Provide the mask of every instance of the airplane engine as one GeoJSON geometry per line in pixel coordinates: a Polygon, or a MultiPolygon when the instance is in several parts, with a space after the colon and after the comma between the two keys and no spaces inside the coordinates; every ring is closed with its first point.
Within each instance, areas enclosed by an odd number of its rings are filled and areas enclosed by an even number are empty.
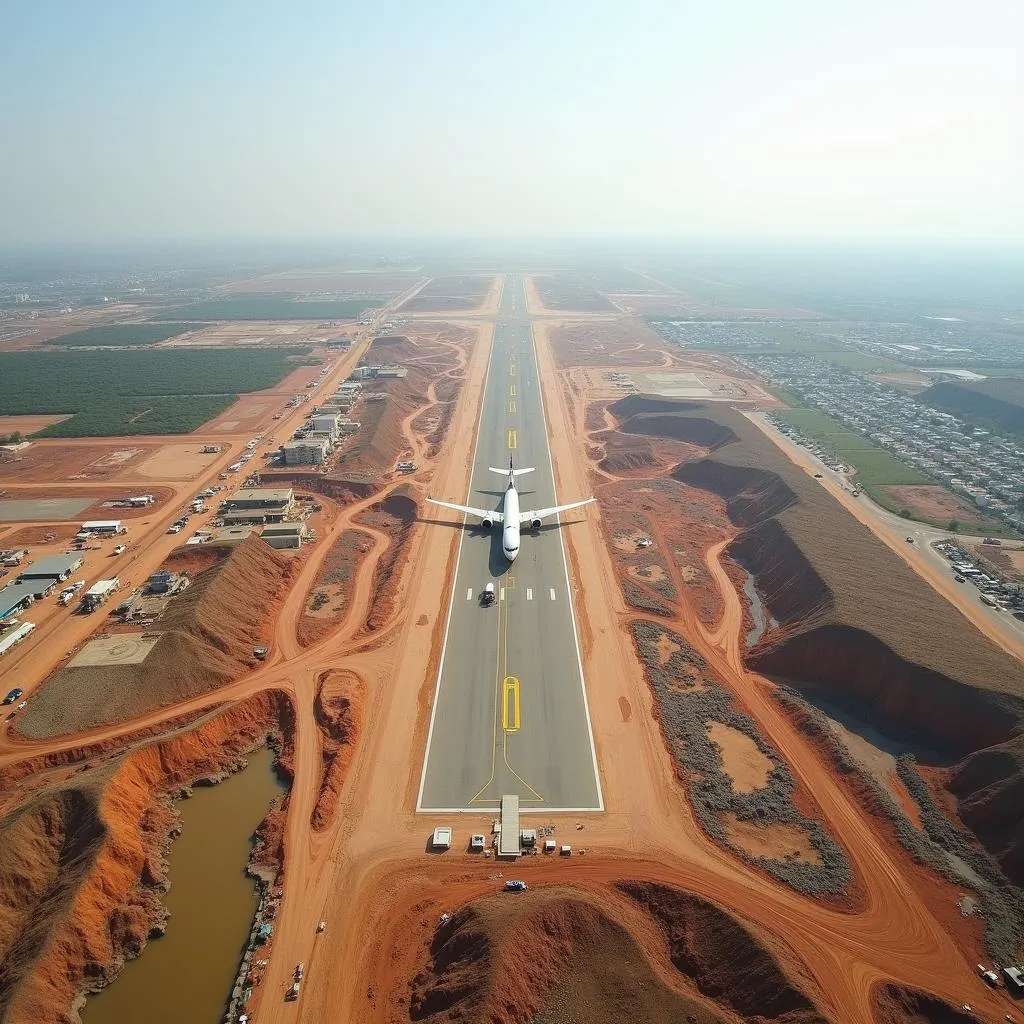
{"type": "Polygon", "coordinates": [[[484,518],[481,522],[482,529],[489,530],[493,527],[493,519],[489,518],[484,518]]]}
{"type": "Polygon", "coordinates": [[[539,530],[541,526],[541,518],[535,518],[531,520],[531,529],[535,531],[539,530]]]}

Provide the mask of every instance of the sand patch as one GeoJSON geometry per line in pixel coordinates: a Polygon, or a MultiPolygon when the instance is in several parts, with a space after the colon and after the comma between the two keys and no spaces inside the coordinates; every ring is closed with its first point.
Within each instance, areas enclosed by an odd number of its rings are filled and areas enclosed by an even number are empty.
{"type": "Polygon", "coordinates": [[[164,446],[138,466],[136,470],[139,476],[152,479],[185,480],[191,479],[207,468],[218,456],[214,454],[202,454],[200,445],[192,444],[173,444],[164,446]]]}
{"type": "Polygon", "coordinates": [[[0,436],[8,436],[13,433],[17,432],[26,437],[51,425],[70,418],[69,413],[59,415],[18,415],[0,416],[0,436]]]}
{"type": "Polygon", "coordinates": [[[753,856],[773,860],[795,860],[814,865],[821,864],[821,857],[811,844],[807,835],[799,826],[780,823],[763,825],[738,819],[734,813],[726,812],[722,817],[726,838],[729,843],[753,856]]]}
{"type": "Polygon", "coordinates": [[[711,741],[718,747],[724,770],[731,778],[734,793],[749,793],[765,787],[773,767],[772,761],[760,751],[752,738],[737,730],[716,721],[712,721],[707,724],[707,733],[711,741]]]}
{"type": "Polygon", "coordinates": [[[663,667],[667,665],[673,655],[681,650],[680,646],[671,640],[668,635],[663,632],[659,635],[656,646],[659,667],[663,667]]]}
{"type": "Polygon", "coordinates": [[[628,570],[629,574],[635,578],[641,580],[648,582],[660,582],[667,579],[667,575],[663,568],[656,564],[645,566],[630,566],[628,570]]]}

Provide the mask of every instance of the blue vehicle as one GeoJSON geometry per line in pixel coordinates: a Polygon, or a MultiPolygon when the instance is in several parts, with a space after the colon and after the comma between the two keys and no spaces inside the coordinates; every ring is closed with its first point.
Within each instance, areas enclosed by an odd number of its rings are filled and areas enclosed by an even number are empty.
{"type": "Polygon", "coordinates": [[[516,892],[526,891],[528,887],[526,882],[521,880],[509,880],[505,882],[504,887],[505,891],[516,892]]]}
{"type": "Polygon", "coordinates": [[[23,692],[22,688],[14,688],[6,695],[1,704],[8,705],[12,704],[22,696],[23,692]]]}

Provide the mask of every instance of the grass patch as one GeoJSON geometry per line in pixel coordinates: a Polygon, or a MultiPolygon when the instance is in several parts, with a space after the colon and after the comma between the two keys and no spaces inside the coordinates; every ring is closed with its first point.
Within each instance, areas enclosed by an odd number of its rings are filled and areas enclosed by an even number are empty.
{"type": "Polygon", "coordinates": [[[933,480],[857,434],[847,429],[834,419],[814,409],[798,408],[779,412],[775,415],[805,436],[812,438],[836,457],[854,468],[860,485],[880,504],[890,507],[893,501],[879,488],[889,485],[910,485],[935,484],[933,480]]]}
{"type": "Polygon", "coordinates": [[[34,436],[67,437],[173,433],[188,433],[229,406],[239,394],[272,387],[301,363],[295,357],[308,357],[309,348],[86,351],[0,353],[0,377],[5,385],[0,397],[0,415],[70,414],[70,419],[51,425],[34,436]]]}
{"type": "Polygon", "coordinates": [[[49,344],[57,346],[78,347],[116,347],[153,345],[191,330],[207,326],[206,324],[185,323],[141,324],[128,324],[104,325],[75,332],[53,339],[49,344]]]}
{"type": "Polygon", "coordinates": [[[836,341],[795,334],[782,325],[764,325],[764,332],[778,341],[780,347],[771,354],[782,354],[803,355],[855,373],[866,373],[905,370],[907,366],[893,359],[864,352],[836,341]]]}
{"type": "Polygon", "coordinates": [[[207,300],[176,309],[175,314],[183,318],[203,320],[308,320],[353,319],[359,317],[364,310],[371,307],[373,300],[363,299],[328,301],[299,301],[292,293],[262,293],[258,294],[243,294],[228,298],[207,300]]]}

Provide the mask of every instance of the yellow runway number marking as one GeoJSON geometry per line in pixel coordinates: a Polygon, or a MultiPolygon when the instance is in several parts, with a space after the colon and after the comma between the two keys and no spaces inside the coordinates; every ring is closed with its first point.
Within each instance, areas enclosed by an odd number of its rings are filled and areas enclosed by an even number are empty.
{"type": "Polygon", "coordinates": [[[517,445],[516,431],[513,429],[508,430],[508,445],[509,449],[515,449],[517,445]]]}
{"type": "Polygon", "coordinates": [[[509,676],[504,679],[502,689],[502,726],[504,732],[517,732],[520,727],[520,683],[514,676],[509,676]]]}

